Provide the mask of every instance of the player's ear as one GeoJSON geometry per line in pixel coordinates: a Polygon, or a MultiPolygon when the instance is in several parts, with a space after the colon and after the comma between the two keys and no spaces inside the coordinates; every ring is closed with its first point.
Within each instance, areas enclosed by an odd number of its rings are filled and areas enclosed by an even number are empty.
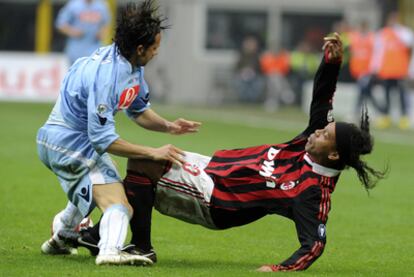
{"type": "Polygon", "coordinates": [[[144,46],[142,45],[138,45],[136,49],[137,54],[138,56],[142,56],[144,54],[145,50],[144,46]]]}
{"type": "Polygon", "coordinates": [[[332,151],[328,154],[328,158],[333,161],[339,160],[340,157],[338,152],[336,151],[332,151]]]}

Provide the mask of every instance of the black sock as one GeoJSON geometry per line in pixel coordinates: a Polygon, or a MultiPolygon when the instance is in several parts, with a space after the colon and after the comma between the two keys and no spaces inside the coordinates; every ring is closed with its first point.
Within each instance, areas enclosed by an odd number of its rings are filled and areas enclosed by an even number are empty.
{"type": "Polygon", "coordinates": [[[152,249],[151,238],[151,227],[152,209],[154,204],[155,194],[154,187],[151,182],[150,179],[135,172],[127,171],[127,175],[124,180],[124,186],[128,200],[134,211],[133,216],[130,221],[130,226],[132,233],[131,243],[136,245],[140,249],[146,252],[152,249]]]}

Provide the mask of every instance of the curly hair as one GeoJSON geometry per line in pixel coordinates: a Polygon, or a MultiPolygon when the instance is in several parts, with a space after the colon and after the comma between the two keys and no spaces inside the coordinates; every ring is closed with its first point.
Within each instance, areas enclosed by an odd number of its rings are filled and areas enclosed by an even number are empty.
{"type": "Polygon", "coordinates": [[[113,40],[115,43],[121,55],[128,59],[131,58],[139,45],[143,45],[145,49],[154,44],[156,36],[159,32],[170,27],[161,24],[167,19],[157,14],[159,6],[154,6],[153,0],[146,0],[140,3],[135,3],[129,2],[121,12],[120,16],[117,22],[116,32],[113,40]]]}
{"type": "Polygon", "coordinates": [[[346,157],[340,159],[340,167],[344,168],[347,167],[352,167],[357,173],[359,179],[367,190],[374,188],[379,179],[383,179],[388,171],[388,167],[383,171],[378,171],[368,166],[366,162],[361,159],[361,155],[365,155],[372,152],[374,143],[373,138],[370,133],[370,128],[368,112],[365,104],[362,109],[362,113],[359,128],[353,124],[348,124],[349,146],[346,157]]]}

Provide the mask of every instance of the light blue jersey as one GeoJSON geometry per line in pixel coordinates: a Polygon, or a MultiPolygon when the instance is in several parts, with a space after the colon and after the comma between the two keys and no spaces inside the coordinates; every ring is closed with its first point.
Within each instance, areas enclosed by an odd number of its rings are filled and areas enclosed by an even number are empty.
{"type": "Polygon", "coordinates": [[[95,50],[101,46],[101,43],[98,36],[100,29],[109,23],[110,15],[106,4],[100,0],[94,0],[89,3],[85,0],[71,0],[59,12],[56,22],[56,27],[60,27],[64,25],[68,25],[80,30],[84,33],[81,37],[76,38],[68,37],[65,51],[71,63],[73,63],[77,58],[91,55],[95,50]]]}
{"type": "Polygon", "coordinates": [[[149,108],[149,90],[144,78],[144,67],[134,67],[122,56],[118,53],[115,45],[99,48],[91,57],[79,59],[69,70],[62,84],[59,97],[46,123],[39,131],[37,137],[38,150],[40,158],[58,177],[64,190],[68,194],[69,200],[77,206],[85,216],[90,209],[92,201],[91,188],[92,184],[102,184],[120,182],[119,174],[105,150],[120,136],[116,133],[114,116],[119,111],[124,111],[132,120],[149,108]]]}

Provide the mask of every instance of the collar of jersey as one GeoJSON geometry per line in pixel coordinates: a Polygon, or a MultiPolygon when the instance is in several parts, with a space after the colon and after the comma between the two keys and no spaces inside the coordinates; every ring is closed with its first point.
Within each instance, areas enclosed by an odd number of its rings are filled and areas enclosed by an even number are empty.
{"type": "Polygon", "coordinates": [[[118,55],[120,56],[122,61],[127,65],[129,69],[129,73],[131,74],[137,72],[137,71],[141,71],[142,67],[143,66],[133,66],[125,57],[120,54],[118,55]]]}
{"type": "Polygon", "coordinates": [[[334,169],[322,166],[312,161],[308,153],[306,153],[304,157],[305,161],[308,163],[312,166],[312,171],[318,174],[328,177],[334,177],[338,175],[342,171],[334,169]]]}

